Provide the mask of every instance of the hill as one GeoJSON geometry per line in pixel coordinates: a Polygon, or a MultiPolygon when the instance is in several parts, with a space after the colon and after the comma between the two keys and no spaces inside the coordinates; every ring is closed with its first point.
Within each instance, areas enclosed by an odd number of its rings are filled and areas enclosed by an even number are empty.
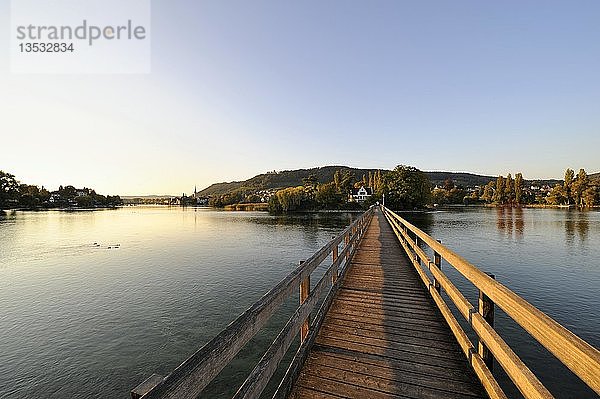
{"type": "Polygon", "coordinates": [[[425,172],[431,180],[432,186],[439,186],[443,185],[444,181],[450,178],[456,185],[466,187],[483,186],[491,181],[495,181],[497,177],[495,177],[463,172],[453,172],[434,171],[430,172],[425,172]]]}
{"type": "MultiPolygon", "coordinates": [[[[343,166],[326,166],[314,168],[268,172],[251,178],[245,181],[215,183],[199,192],[200,196],[209,196],[222,195],[239,189],[260,190],[276,189],[303,185],[302,180],[312,175],[316,176],[319,183],[332,182],[334,173],[339,169],[342,173],[349,172],[353,173],[357,180],[361,179],[363,175],[368,176],[369,172],[374,172],[378,169],[362,169],[343,166]]],[[[495,181],[497,176],[478,175],[473,173],[460,172],[431,171],[426,173],[430,179],[433,186],[442,186],[445,180],[450,179],[457,185],[465,187],[483,186],[491,181],[495,181]]],[[[553,185],[562,181],[557,179],[547,179],[539,180],[530,179],[525,181],[526,184],[545,185],[553,185]]],[[[590,180],[600,182],[600,172],[589,175],[590,180]]],[[[381,169],[382,173],[388,171],[381,169]]]]}
{"type": "MultiPolygon", "coordinates": [[[[271,172],[258,175],[245,181],[240,181],[215,183],[199,192],[200,196],[209,196],[222,195],[239,189],[260,190],[275,189],[302,185],[302,180],[313,174],[321,184],[332,181],[335,172],[339,169],[342,173],[349,172],[353,173],[356,179],[361,179],[363,175],[368,176],[369,172],[374,172],[378,169],[365,169],[353,168],[345,166],[327,166],[314,168],[271,172]]],[[[438,185],[442,185],[446,179],[452,179],[454,183],[465,187],[482,186],[496,179],[496,177],[480,175],[463,172],[452,172],[435,171],[431,172],[425,172],[429,177],[433,186],[438,185]]],[[[385,173],[388,170],[380,170],[385,173]]]]}
{"type": "Polygon", "coordinates": [[[339,170],[343,173],[348,171],[354,174],[357,179],[361,179],[363,175],[368,176],[368,173],[377,171],[377,169],[364,169],[352,168],[345,166],[326,166],[316,168],[282,171],[276,172],[276,171],[258,175],[245,181],[215,183],[199,192],[199,195],[204,196],[221,195],[241,188],[253,190],[262,190],[273,189],[303,185],[302,180],[313,174],[320,184],[332,181],[335,172],[339,170]]]}

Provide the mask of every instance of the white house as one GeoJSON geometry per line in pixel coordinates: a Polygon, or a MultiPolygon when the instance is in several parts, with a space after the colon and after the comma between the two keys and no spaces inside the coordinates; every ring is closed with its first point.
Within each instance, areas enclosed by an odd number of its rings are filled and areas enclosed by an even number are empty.
{"type": "Polygon", "coordinates": [[[350,195],[350,201],[362,203],[373,195],[373,191],[372,188],[368,187],[361,186],[360,188],[356,189],[357,188],[352,189],[352,191],[350,195]]]}

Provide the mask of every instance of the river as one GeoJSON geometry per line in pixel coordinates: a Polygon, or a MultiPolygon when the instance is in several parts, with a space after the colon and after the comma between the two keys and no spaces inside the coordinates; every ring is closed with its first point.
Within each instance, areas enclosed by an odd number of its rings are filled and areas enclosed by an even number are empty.
{"type": "MultiPolygon", "coordinates": [[[[126,207],[117,210],[14,212],[0,214],[0,398],[127,398],[129,390],[153,373],[166,374],[217,333],[294,268],[300,260],[307,258],[353,220],[353,214],[320,213],[278,217],[259,212],[225,212],[202,208],[126,207]]],[[[403,215],[485,271],[596,347],[600,346],[600,225],[600,213],[542,209],[459,208],[424,214],[403,215]]],[[[556,396],[562,398],[597,397],[541,348],[500,311],[496,318],[496,328],[556,396]]],[[[264,333],[260,334],[208,390],[207,397],[227,397],[248,369],[266,347],[295,304],[296,298],[285,304],[264,333]]],[[[474,299],[477,292],[448,267],[449,276],[474,299]]],[[[511,397],[515,394],[500,371],[495,372],[511,397]]]]}

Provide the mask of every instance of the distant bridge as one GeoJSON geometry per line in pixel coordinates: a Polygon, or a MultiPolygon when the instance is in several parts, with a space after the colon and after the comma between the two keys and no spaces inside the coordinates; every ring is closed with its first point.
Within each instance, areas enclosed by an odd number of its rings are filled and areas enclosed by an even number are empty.
{"type": "Polygon", "coordinates": [[[283,357],[299,333],[301,343],[273,398],[507,398],[491,372],[494,362],[504,370],[525,398],[554,398],[551,394],[494,329],[494,307],[499,307],[598,394],[600,394],[600,352],[498,282],[387,208],[373,207],[296,269],[213,339],[165,377],[153,375],[131,392],[132,399],[179,398],[196,398],[204,389],[266,323],[278,307],[291,295],[299,291],[301,303],[233,398],[258,398],[269,382],[283,357]],[[442,258],[480,291],[477,305],[472,305],[442,271],[442,258]],[[444,291],[478,337],[476,346],[470,340],[442,297],[444,291]],[[311,290],[310,275],[326,258],[332,261],[324,275],[311,290]]]}

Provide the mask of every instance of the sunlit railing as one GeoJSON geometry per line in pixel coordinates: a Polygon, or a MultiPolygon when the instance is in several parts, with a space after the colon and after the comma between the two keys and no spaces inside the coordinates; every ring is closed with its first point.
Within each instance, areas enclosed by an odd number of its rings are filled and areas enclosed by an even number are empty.
{"type": "Polygon", "coordinates": [[[308,349],[313,342],[350,261],[373,215],[372,207],[310,258],[300,264],[297,268],[210,341],[165,377],[154,374],[131,391],[132,399],[196,398],[206,387],[252,338],[261,330],[284,301],[295,292],[300,292],[300,304],[268,349],[234,396],[237,399],[258,397],[267,385],[298,333],[301,335],[301,345],[277,391],[276,396],[286,396],[306,356],[308,349]],[[332,262],[314,288],[310,291],[310,275],[331,255],[332,262]],[[310,316],[324,293],[327,293],[316,315],[310,320],[310,316]]]}
{"type": "Polygon", "coordinates": [[[494,329],[493,324],[493,311],[495,304],[499,307],[599,395],[600,393],[600,352],[503,285],[389,209],[383,208],[384,213],[404,249],[451,329],[479,379],[492,399],[507,398],[490,371],[494,357],[525,398],[554,398],[551,394],[494,329]],[[473,306],[442,271],[442,259],[452,266],[479,290],[479,301],[477,309],[473,306]],[[479,340],[477,350],[473,345],[451,311],[441,295],[441,290],[445,291],[460,313],[469,323],[479,340]],[[434,252],[433,261],[419,245],[419,240],[434,252]],[[426,272],[424,266],[431,272],[432,280],[426,272]]]}

